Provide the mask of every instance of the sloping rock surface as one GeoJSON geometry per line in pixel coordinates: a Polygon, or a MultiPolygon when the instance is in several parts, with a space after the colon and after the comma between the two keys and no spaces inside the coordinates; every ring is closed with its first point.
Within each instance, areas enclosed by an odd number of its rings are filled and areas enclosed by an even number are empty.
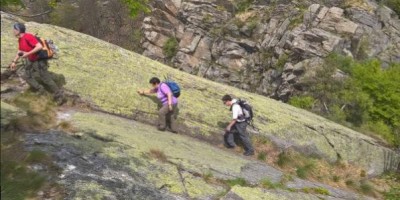
{"type": "MultiPolygon", "coordinates": [[[[148,87],[148,79],[154,76],[162,77],[169,74],[182,86],[182,95],[179,100],[180,113],[178,120],[181,132],[217,143],[221,140],[223,127],[230,117],[229,110],[222,105],[220,98],[225,93],[230,93],[250,101],[256,112],[255,123],[260,130],[255,133],[262,137],[270,137],[283,148],[292,147],[306,154],[318,155],[325,159],[333,162],[340,159],[359,165],[367,169],[367,174],[379,174],[387,170],[395,170],[400,160],[399,153],[382,146],[374,139],[313,114],[267,98],[240,90],[236,88],[216,83],[173,69],[154,61],[92,37],[59,27],[29,22],[26,24],[28,32],[38,33],[41,37],[53,39],[60,49],[58,58],[50,61],[50,70],[64,75],[67,83],[65,87],[93,105],[94,108],[107,112],[150,123],[157,117],[156,97],[139,96],[136,91],[140,88],[148,87]]],[[[10,28],[17,18],[1,13],[1,65],[6,67],[15,55],[16,41],[10,28]]]]}

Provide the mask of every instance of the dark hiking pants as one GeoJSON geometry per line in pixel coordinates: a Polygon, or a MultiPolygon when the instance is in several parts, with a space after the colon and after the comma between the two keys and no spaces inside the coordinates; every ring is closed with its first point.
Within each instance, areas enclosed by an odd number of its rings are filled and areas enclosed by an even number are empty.
{"type": "Polygon", "coordinates": [[[241,140],[242,144],[243,142],[244,150],[247,152],[252,152],[254,151],[249,135],[246,130],[247,124],[246,122],[236,122],[229,132],[225,133],[224,138],[225,143],[228,147],[232,147],[236,146],[235,141],[234,142],[235,138],[236,137],[241,140]]]}
{"type": "Polygon", "coordinates": [[[178,108],[176,103],[175,105],[171,106],[173,107],[172,111],[169,111],[168,105],[163,105],[159,111],[158,116],[158,128],[161,129],[166,129],[167,125],[167,123],[168,121],[170,126],[169,126],[172,131],[177,131],[176,122],[177,116],[177,112],[178,108]]]}
{"type": "Polygon", "coordinates": [[[50,90],[53,94],[59,92],[59,88],[52,78],[51,74],[48,71],[48,65],[47,60],[40,60],[32,62],[27,60],[26,63],[25,68],[25,72],[22,76],[23,79],[34,89],[40,91],[44,91],[45,89],[43,85],[41,83],[45,84],[50,90]]]}

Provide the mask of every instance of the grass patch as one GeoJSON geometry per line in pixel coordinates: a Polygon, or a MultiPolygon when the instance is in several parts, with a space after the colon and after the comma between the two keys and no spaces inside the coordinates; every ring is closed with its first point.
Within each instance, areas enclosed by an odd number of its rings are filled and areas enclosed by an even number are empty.
{"type": "Polygon", "coordinates": [[[167,161],[167,157],[164,152],[158,149],[150,149],[149,153],[150,157],[154,158],[162,162],[166,162],[167,161]]]}
{"type": "Polygon", "coordinates": [[[287,152],[284,151],[282,152],[278,155],[278,159],[276,163],[278,166],[283,167],[287,166],[289,164],[290,160],[290,158],[287,152]]]}
{"type": "Polygon", "coordinates": [[[362,182],[360,185],[360,189],[362,193],[369,195],[373,194],[374,190],[374,188],[370,183],[366,182],[362,182]]]}
{"type": "Polygon", "coordinates": [[[303,166],[298,168],[297,167],[296,173],[298,177],[303,178],[303,179],[308,177],[310,173],[315,167],[316,166],[312,163],[308,163],[303,166]]]}
{"type": "Polygon", "coordinates": [[[67,121],[63,121],[59,123],[57,127],[61,130],[65,132],[71,133],[75,133],[79,131],[73,126],[71,122],[67,121]]]}
{"type": "Polygon", "coordinates": [[[283,71],[283,69],[285,65],[288,61],[289,59],[289,55],[285,54],[282,54],[277,61],[275,66],[276,66],[275,68],[279,71],[283,71]]]}
{"type": "Polygon", "coordinates": [[[262,181],[261,179],[261,185],[263,188],[270,189],[285,188],[284,184],[282,183],[273,183],[270,179],[266,178],[265,177],[262,181]]]}
{"type": "Polygon", "coordinates": [[[257,155],[257,159],[263,161],[265,161],[267,157],[267,153],[265,152],[261,152],[257,155]]]}
{"type": "Polygon", "coordinates": [[[171,57],[175,56],[178,51],[178,42],[176,38],[169,38],[165,43],[163,47],[163,51],[164,55],[168,58],[173,58],[171,57]]]}
{"type": "Polygon", "coordinates": [[[27,116],[20,117],[14,120],[9,124],[15,128],[21,130],[29,131],[36,130],[36,131],[48,129],[54,126],[56,122],[56,106],[51,97],[46,95],[40,96],[33,93],[29,91],[25,91],[27,92],[18,95],[11,100],[10,104],[27,111],[27,116]]]}
{"type": "Polygon", "coordinates": [[[243,186],[247,186],[248,184],[245,179],[241,178],[235,178],[237,179],[227,180],[226,179],[226,184],[230,186],[231,187],[235,186],[236,185],[243,186]]]}
{"type": "Polygon", "coordinates": [[[398,187],[392,187],[388,192],[384,192],[384,194],[385,200],[396,200],[400,199],[400,186],[396,186],[398,187]]]}
{"type": "Polygon", "coordinates": [[[31,163],[39,163],[46,160],[48,157],[46,153],[40,150],[34,149],[36,150],[34,150],[30,152],[29,153],[26,158],[26,162],[31,163]]]}
{"type": "Polygon", "coordinates": [[[334,175],[333,174],[332,180],[335,182],[339,182],[340,180],[340,176],[334,175]]]}
{"type": "Polygon", "coordinates": [[[17,200],[21,199],[22,200],[27,198],[25,197],[31,196],[41,188],[45,182],[46,178],[37,174],[39,173],[32,172],[23,164],[16,162],[5,162],[1,161],[1,199],[13,199],[17,200]]]}
{"type": "Polygon", "coordinates": [[[306,187],[308,188],[302,188],[301,191],[305,193],[319,194],[324,195],[328,195],[330,194],[328,190],[324,188],[312,188],[306,187]]]}

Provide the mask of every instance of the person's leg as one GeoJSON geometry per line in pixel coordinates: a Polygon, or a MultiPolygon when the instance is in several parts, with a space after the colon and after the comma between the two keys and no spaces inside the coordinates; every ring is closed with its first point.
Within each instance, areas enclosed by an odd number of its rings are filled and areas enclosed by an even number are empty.
{"type": "Polygon", "coordinates": [[[254,149],[251,142],[249,135],[246,130],[247,124],[248,123],[243,122],[241,123],[236,123],[235,126],[238,131],[238,135],[240,138],[243,144],[245,150],[245,154],[247,153],[254,154],[254,149]]]}
{"type": "Polygon", "coordinates": [[[167,119],[166,117],[169,112],[168,105],[163,105],[159,111],[158,114],[158,129],[161,130],[165,130],[166,128],[166,119],[167,119]]]}
{"type": "Polygon", "coordinates": [[[230,131],[225,133],[224,135],[224,139],[225,145],[227,148],[234,148],[236,146],[235,139],[235,134],[237,134],[237,130],[234,125],[230,131]]]}
{"type": "Polygon", "coordinates": [[[48,65],[47,60],[39,60],[38,62],[37,60],[39,70],[40,78],[44,84],[46,84],[50,89],[53,94],[58,94],[61,92],[59,88],[55,82],[54,81],[51,75],[48,71],[48,65]]]}
{"type": "Polygon", "coordinates": [[[26,64],[24,74],[23,72],[22,77],[29,85],[29,86],[38,91],[41,93],[44,93],[45,91],[44,87],[35,79],[36,74],[38,73],[38,64],[39,63],[35,62],[26,61],[26,64]]]}
{"type": "Polygon", "coordinates": [[[177,105],[173,105],[173,110],[167,114],[169,118],[171,131],[174,133],[177,133],[177,126],[176,121],[178,113],[178,109],[177,105]]]}

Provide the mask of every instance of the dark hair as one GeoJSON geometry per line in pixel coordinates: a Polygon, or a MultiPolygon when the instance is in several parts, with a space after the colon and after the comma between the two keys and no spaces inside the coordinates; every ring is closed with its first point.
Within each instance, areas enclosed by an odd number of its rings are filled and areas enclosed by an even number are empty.
{"type": "Polygon", "coordinates": [[[13,27],[14,27],[14,29],[19,31],[21,33],[25,33],[26,29],[25,25],[22,23],[15,23],[13,27]]]}
{"type": "Polygon", "coordinates": [[[222,97],[222,101],[226,102],[227,101],[232,101],[232,97],[229,95],[227,94],[222,97]]]}
{"type": "Polygon", "coordinates": [[[150,79],[149,83],[154,84],[159,84],[160,83],[160,79],[156,77],[154,77],[150,79]]]}

